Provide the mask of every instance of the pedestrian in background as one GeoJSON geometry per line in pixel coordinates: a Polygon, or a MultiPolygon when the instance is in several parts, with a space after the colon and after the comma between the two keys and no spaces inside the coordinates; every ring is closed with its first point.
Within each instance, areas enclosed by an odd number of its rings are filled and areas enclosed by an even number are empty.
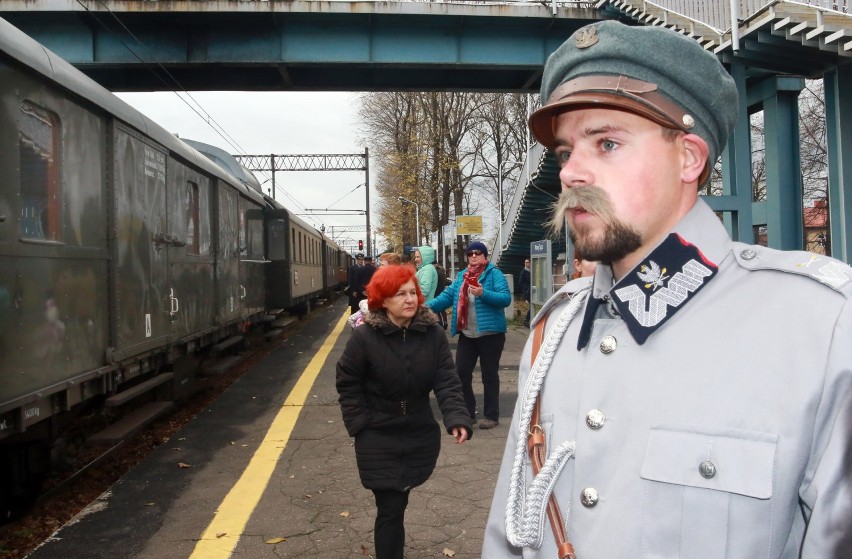
{"type": "Polygon", "coordinates": [[[435,250],[430,246],[422,246],[414,251],[414,261],[417,271],[417,279],[421,290],[427,303],[434,299],[438,283],[438,274],[433,264],[435,261],[435,250]]]}
{"type": "Polygon", "coordinates": [[[380,255],[378,259],[378,266],[380,267],[384,265],[400,265],[402,262],[400,255],[398,253],[390,252],[385,252],[380,255]]]}
{"type": "Polygon", "coordinates": [[[852,268],[838,261],[803,251],[787,252],[732,241],[713,209],[698,196],[726,143],[741,109],[736,84],[715,55],[691,38],[662,27],[627,26],[612,20],[581,27],[549,57],[542,77],[542,106],[529,119],[533,134],[556,158],[562,190],[550,223],[559,232],[567,221],[574,245],[585,258],[598,262],[592,281],[570,281],[546,303],[531,325],[544,330],[526,344],[519,373],[519,394],[480,556],[489,559],[578,557],[583,559],[640,557],[706,559],[849,559],[852,549],[852,268]]]}
{"type": "Polygon", "coordinates": [[[574,273],[572,274],[571,279],[576,279],[582,277],[592,277],[596,268],[597,262],[587,259],[575,250],[575,256],[573,260],[574,273]]]}
{"type": "Polygon", "coordinates": [[[348,268],[347,282],[348,284],[347,291],[350,309],[353,314],[359,310],[359,302],[366,298],[364,291],[365,284],[360,284],[359,271],[364,265],[364,254],[359,252],[355,257],[355,262],[348,268]]]}
{"type": "Polygon", "coordinates": [[[527,309],[524,320],[524,326],[529,327],[531,312],[531,282],[530,259],[526,258],[524,261],[524,266],[519,275],[518,286],[523,299],[527,304],[527,309]]]}
{"type": "MultiPolygon", "coordinates": [[[[435,292],[435,297],[439,296],[442,293],[449,283],[445,269],[437,261],[433,264],[437,274],[437,286],[435,292]]],[[[448,326],[448,322],[446,310],[437,311],[437,314],[439,323],[444,330],[446,330],[448,326]]]]}
{"type": "Polygon", "coordinates": [[[436,324],[434,314],[422,306],[423,300],[412,266],[383,266],[374,275],[367,287],[369,312],[364,316],[365,324],[354,329],[337,366],[336,386],[345,426],[349,435],[355,438],[355,451],[360,478],[364,487],[373,491],[377,509],[374,531],[376,559],[402,559],[405,539],[404,515],[411,489],[424,483],[434,470],[441,444],[441,434],[430,404],[430,392],[434,392],[448,433],[460,444],[472,437],[472,424],[465,405],[446,335],[436,324]]]}
{"type": "Polygon", "coordinates": [[[511,295],[508,284],[502,272],[489,262],[487,249],[482,242],[473,242],[467,248],[468,268],[462,273],[457,274],[456,280],[426,306],[436,312],[452,307],[451,334],[459,336],[456,354],[456,363],[458,375],[461,380],[468,411],[476,423],[476,401],[472,386],[473,371],[479,359],[484,390],[483,419],[479,424],[480,429],[490,429],[499,425],[499,363],[505,341],[505,335],[507,328],[504,309],[511,304],[511,295]]]}

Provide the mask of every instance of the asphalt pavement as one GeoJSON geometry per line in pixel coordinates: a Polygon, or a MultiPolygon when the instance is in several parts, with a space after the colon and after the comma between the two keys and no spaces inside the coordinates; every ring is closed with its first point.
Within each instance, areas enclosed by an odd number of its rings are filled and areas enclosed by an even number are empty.
{"type": "MultiPolygon", "coordinates": [[[[335,367],[350,333],[347,326],[336,337],[333,333],[347,309],[346,301],[341,299],[307,318],[297,332],[237,381],[217,400],[28,557],[32,559],[213,559],[217,557],[272,558],[361,558],[374,556],[372,534],[375,511],[372,493],[360,485],[352,441],[343,426],[335,388],[335,367]],[[320,368],[301,405],[283,405],[312,361],[320,368]],[[275,457],[263,457],[259,449],[270,447],[269,434],[275,435],[283,409],[297,418],[286,436],[271,441],[275,457]],[[242,507],[250,512],[241,526],[233,510],[242,507]],[[260,476],[265,458],[269,473],[260,476]],[[250,498],[253,490],[259,491],[256,503],[250,498]],[[325,362],[313,358],[328,352],[325,362]],[[215,553],[203,543],[221,547],[215,553]]],[[[476,427],[473,439],[459,446],[446,434],[435,471],[429,481],[412,491],[406,515],[406,559],[449,557],[466,559],[479,558],[484,529],[517,390],[517,369],[529,329],[511,324],[501,360],[501,425],[488,431],[476,427]]],[[[481,404],[482,387],[478,370],[474,374],[474,390],[481,404]]]]}

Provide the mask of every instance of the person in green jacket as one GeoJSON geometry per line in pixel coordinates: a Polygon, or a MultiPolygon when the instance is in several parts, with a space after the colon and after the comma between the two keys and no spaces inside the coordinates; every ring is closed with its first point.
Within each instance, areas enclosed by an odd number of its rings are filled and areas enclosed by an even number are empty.
{"type": "Polygon", "coordinates": [[[438,274],[433,264],[435,261],[435,250],[430,246],[421,246],[416,249],[414,253],[414,262],[417,270],[416,275],[417,279],[426,302],[430,301],[434,299],[436,290],[438,283],[438,274]]]}

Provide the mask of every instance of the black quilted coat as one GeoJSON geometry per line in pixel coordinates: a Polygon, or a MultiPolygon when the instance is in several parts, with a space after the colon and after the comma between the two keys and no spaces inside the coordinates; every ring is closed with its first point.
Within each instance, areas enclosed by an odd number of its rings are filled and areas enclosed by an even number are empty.
{"type": "Polygon", "coordinates": [[[433,472],[440,449],[441,432],[432,412],[429,393],[434,391],[448,433],[455,426],[465,427],[472,437],[472,426],[445,333],[437,324],[434,313],[421,306],[408,328],[399,328],[391,322],[384,311],[367,313],[364,324],[354,329],[336,369],[336,384],[344,422],[349,435],[355,437],[356,458],[362,483],[367,489],[387,489],[406,490],[424,483],[433,472]]]}

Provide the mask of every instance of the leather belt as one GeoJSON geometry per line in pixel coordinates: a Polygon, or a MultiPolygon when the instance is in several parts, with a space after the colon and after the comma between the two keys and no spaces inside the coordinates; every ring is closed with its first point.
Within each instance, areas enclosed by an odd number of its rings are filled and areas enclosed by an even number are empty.
{"type": "Polygon", "coordinates": [[[396,400],[372,397],[368,399],[368,405],[372,410],[379,411],[393,415],[404,416],[417,412],[428,405],[428,399],[406,400],[396,400]]]}

